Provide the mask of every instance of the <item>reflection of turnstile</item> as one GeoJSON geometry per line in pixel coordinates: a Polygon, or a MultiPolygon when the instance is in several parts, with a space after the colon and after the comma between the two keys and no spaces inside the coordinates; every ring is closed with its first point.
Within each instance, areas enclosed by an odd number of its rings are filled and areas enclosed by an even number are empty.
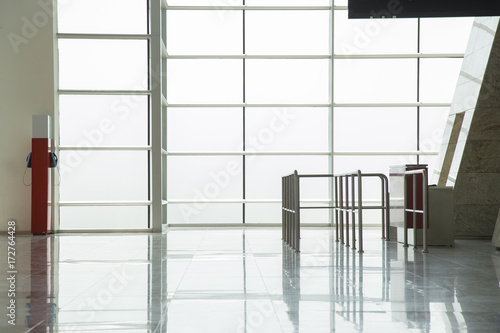
{"type": "MultiPolygon", "coordinates": [[[[453,187],[444,187],[428,186],[428,193],[429,225],[427,235],[427,241],[428,245],[453,245],[454,241],[453,206],[453,187]]],[[[403,208],[404,202],[404,171],[426,168],[426,165],[404,165],[402,166],[391,166],[389,178],[390,188],[390,217],[391,221],[390,236],[391,240],[396,238],[399,242],[403,242],[404,234],[404,212],[403,208]]],[[[413,245],[414,232],[411,213],[408,213],[408,238],[409,244],[413,245]]],[[[417,245],[422,245],[422,215],[417,216],[417,235],[417,245]]],[[[407,192],[409,204],[413,201],[412,194],[413,188],[413,184],[408,184],[408,194],[407,192]]],[[[422,205],[421,194],[417,193],[417,197],[420,197],[420,201],[417,200],[417,209],[421,209],[422,205]]],[[[421,179],[417,178],[417,190],[422,187],[421,179]]]]}

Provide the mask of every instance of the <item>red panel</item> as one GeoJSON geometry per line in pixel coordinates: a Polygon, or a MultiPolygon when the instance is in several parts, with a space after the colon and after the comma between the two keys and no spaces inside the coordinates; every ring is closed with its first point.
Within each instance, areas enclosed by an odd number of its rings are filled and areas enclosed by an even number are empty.
{"type": "Polygon", "coordinates": [[[52,193],[51,189],[52,185],[49,153],[51,150],[52,140],[43,138],[32,139],[32,177],[31,220],[31,232],[34,234],[46,234],[52,232],[52,193]]]}

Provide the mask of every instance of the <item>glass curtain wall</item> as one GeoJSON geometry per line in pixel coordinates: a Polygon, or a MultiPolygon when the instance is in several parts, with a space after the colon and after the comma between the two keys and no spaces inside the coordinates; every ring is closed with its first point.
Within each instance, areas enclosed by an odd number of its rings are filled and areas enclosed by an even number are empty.
{"type": "Polygon", "coordinates": [[[56,115],[56,137],[60,160],[59,208],[61,230],[113,229],[148,229],[150,225],[150,118],[149,37],[148,2],[144,0],[126,0],[118,2],[111,0],[74,0],[58,2],[58,44],[59,82],[58,99],[59,111],[56,115]]]}
{"type": "MultiPolygon", "coordinates": [[[[355,171],[388,173],[390,165],[426,163],[432,172],[471,26],[472,19],[347,20],[347,1],[288,1],[230,0],[226,1],[198,0],[170,0],[167,9],[167,143],[167,190],[169,223],[280,223],[281,177],[296,170],[300,173],[342,173],[355,171]]],[[[326,205],[331,198],[328,181],[302,180],[301,196],[305,204],[326,205]]],[[[303,223],[329,223],[328,210],[305,210],[302,217],[303,223]]],[[[367,180],[364,185],[365,200],[375,203],[380,199],[378,183],[367,180]]],[[[380,213],[373,211],[365,221],[378,224],[380,213]]]]}
{"type": "MultiPolygon", "coordinates": [[[[330,129],[331,111],[330,77],[331,59],[330,26],[331,12],[329,1],[270,1],[248,0],[215,2],[210,0],[191,1],[176,0],[167,2],[167,53],[167,190],[169,223],[252,223],[281,222],[281,177],[297,169],[302,173],[328,173],[330,164],[330,129]]],[[[317,187],[303,185],[302,198],[309,202],[315,201],[327,205],[329,198],[328,181],[317,187]]],[[[310,221],[327,222],[328,213],[315,211],[310,221]]]]}
{"type": "MultiPolygon", "coordinates": [[[[164,213],[169,224],[279,223],[281,219],[281,177],[296,170],[300,173],[341,173],[355,171],[388,173],[389,166],[410,163],[427,163],[432,171],[472,23],[470,18],[446,19],[347,20],[347,1],[313,0],[170,0],[162,2],[163,74],[163,169],[164,213]]],[[[118,7],[112,0],[72,0],[59,4],[59,85],[58,144],[61,158],[60,211],[60,229],[141,229],[151,227],[151,115],[150,24],[148,10],[148,0],[123,0],[118,7]]],[[[328,180],[308,180],[301,182],[301,195],[304,205],[325,206],[333,199],[328,180]]],[[[330,223],[328,210],[305,210],[302,217],[304,223],[330,223]]],[[[378,184],[365,181],[364,186],[365,199],[374,203],[379,200],[378,184]]],[[[364,219],[368,223],[378,223],[380,214],[375,211],[364,219]]]]}

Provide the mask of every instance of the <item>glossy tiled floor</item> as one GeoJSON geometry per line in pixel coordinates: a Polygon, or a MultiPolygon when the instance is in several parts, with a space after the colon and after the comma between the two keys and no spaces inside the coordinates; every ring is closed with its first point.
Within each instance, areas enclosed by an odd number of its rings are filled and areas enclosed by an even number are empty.
{"type": "Polygon", "coordinates": [[[329,229],[303,229],[302,251],[299,256],[281,244],[281,229],[232,228],[226,229],[185,229],[170,229],[162,235],[103,235],[95,234],[40,237],[18,236],[16,240],[15,297],[9,296],[9,291],[6,236],[0,238],[3,249],[0,303],[4,313],[0,318],[0,332],[161,332],[178,333],[201,332],[205,333],[302,332],[500,332],[500,254],[486,241],[457,241],[455,247],[432,247],[427,255],[404,248],[399,243],[382,241],[378,231],[365,231],[365,253],[361,255],[333,241],[329,229]],[[7,324],[10,300],[15,299],[15,326],[7,324]]]}

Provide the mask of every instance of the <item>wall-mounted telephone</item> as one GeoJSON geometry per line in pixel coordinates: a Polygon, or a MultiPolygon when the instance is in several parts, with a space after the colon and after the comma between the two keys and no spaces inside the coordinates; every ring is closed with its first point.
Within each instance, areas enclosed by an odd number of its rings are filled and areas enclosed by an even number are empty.
{"type": "MultiPolygon", "coordinates": [[[[50,161],[50,167],[52,168],[57,167],[58,162],[58,158],[56,154],[52,152],[49,152],[50,156],[49,155],[50,161]]],[[[26,159],[26,166],[27,168],[31,168],[32,166],[32,158],[31,160],[32,153],[29,153],[26,159]]]]}

